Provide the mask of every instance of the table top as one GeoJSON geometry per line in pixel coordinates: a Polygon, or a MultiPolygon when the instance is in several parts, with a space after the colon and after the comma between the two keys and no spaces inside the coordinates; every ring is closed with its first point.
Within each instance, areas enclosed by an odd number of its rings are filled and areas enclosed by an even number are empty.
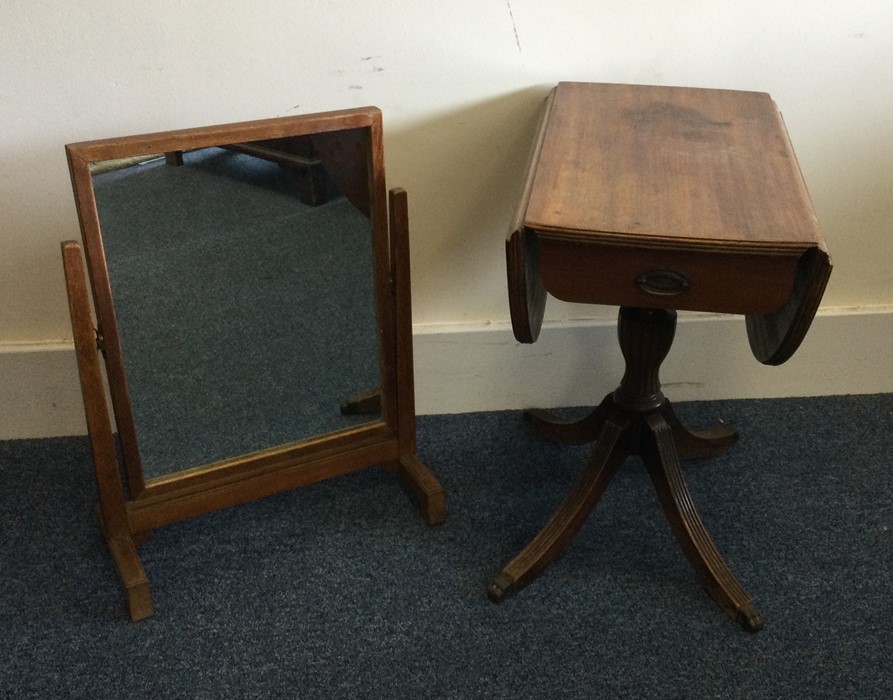
{"type": "Polygon", "coordinates": [[[523,223],[539,232],[635,241],[647,236],[652,244],[660,240],[683,245],[713,245],[749,248],[800,248],[821,243],[821,233],[780,113],[768,93],[694,88],[560,82],[551,99],[523,223]]]}
{"type": "Polygon", "coordinates": [[[733,313],[746,316],[752,351],[761,362],[774,365],[788,360],[804,338],[820,302],[831,270],[830,258],[780,112],[768,93],[679,87],[560,82],[546,102],[523,193],[507,243],[509,298],[516,339],[532,343],[539,333],[547,293],[572,302],[733,313]]]}

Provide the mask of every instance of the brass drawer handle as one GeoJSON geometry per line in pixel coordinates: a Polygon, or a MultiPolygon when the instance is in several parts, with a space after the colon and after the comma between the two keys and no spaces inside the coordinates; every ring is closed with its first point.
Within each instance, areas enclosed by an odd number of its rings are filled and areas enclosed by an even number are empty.
{"type": "Polygon", "coordinates": [[[676,271],[664,269],[657,269],[644,272],[637,280],[638,287],[643,291],[649,294],[657,296],[674,296],[679,295],[687,291],[690,285],[686,276],[676,271]]]}

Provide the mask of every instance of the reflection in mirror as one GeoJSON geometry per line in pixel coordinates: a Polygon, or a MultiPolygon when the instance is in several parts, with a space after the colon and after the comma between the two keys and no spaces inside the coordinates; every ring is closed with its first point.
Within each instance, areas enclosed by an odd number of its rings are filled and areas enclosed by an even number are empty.
{"type": "Polygon", "coordinates": [[[367,197],[357,196],[351,183],[367,188],[364,156],[361,172],[328,172],[306,139],[294,138],[202,149],[134,161],[96,164],[93,182],[141,462],[145,477],[151,478],[331,432],[379,418],[377,414],[343,415],[340,406],[344,400],[380,385],[373,247],[367,197]]]}

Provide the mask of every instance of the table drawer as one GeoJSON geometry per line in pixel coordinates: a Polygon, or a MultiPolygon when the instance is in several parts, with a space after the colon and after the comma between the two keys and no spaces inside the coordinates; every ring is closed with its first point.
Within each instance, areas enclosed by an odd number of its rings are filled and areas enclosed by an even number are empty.
{"type": "Polygon", "coordinates": [[[765,314],[778,310],[790,297],[802,251],[780,252],[744,252],[719,249],[679,249],[657,246],[639,246],[626,242],[616,244],[599,241],[574,241],[551,238],[547,235],[536,234],[540,274],[546,290],[557,298],[570,302],[743,314],[765,314]]]}

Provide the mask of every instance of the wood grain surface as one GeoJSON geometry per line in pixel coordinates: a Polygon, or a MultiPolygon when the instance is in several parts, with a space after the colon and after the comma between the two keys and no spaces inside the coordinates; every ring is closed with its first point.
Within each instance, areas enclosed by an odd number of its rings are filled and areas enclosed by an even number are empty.
{"type": "Polygon", "coordinates": [[[567,231],[594,237],[677,241],[765,249],[810,247],[822,237],[780,113],[767,93],[709,89],[585,83],[559,83],[555,93],[523,224],[542,233],[567,231]]]}

